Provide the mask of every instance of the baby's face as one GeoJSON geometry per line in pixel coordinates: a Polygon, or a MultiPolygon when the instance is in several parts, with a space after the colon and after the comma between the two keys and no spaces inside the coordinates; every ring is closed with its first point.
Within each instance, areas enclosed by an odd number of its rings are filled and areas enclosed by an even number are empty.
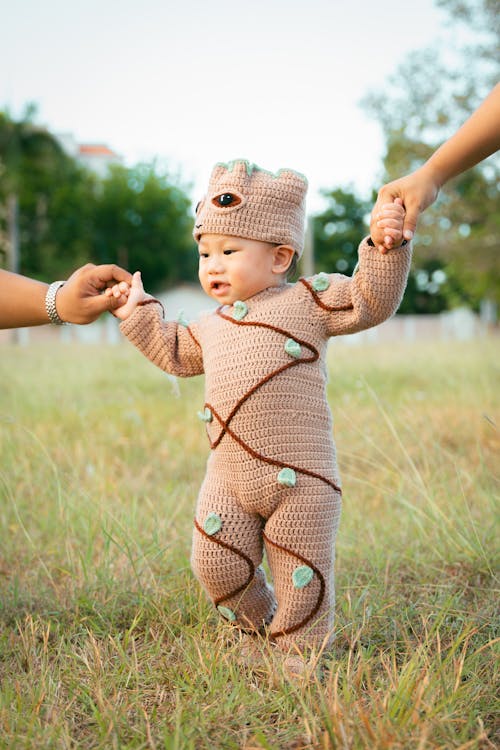
{"type": "Polygon", "coordinates": [[[230,305],[239,300],[243,301],[271,286],[277,286],[282,283],[282,277],[275,269],[275,246],[265,242],[215,234],[201,235],[199,243],[199,277],[202,288],[208,295],[222,304],[230,305]]]}

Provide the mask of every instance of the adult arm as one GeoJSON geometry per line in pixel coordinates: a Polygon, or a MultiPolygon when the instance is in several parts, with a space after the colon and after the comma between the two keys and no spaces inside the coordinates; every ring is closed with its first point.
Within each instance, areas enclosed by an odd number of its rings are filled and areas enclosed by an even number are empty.
{"type": "MultiPolygon", "coordinates": [[[[98,318],[103,312],[113,310],[122,304],[127,299],[106,296],[101,293],[107,286],[122,281],[131,282],[131,274],[114,264],[98,265],[88,264],[76,270],[58,291],[56,298],[56,306],[59,317],[66,322],[81,324],[87,324],[98,318]]],[[[48,285],[30,278],[0,269],[0,328],[10,328],[42,325],[50,322],[45,307],[45,301],[48,285]]]]}
{"type": "MultiPolygon", "coordinates": [[[[404,224],[404,235],[406,239],[412,239],[419,214],[434,202],[441,187],[452,178],[472,167],[500,148],[500,82],[477,109],[455,134],[438,148],[425,164],[414,172],[404,177],[388,183],[379,191],[374,213],[378,212],[383,204],[390,203],[397,197],[401,198],[406,209],[406,216],[404,224]]],[[[389,239],[385,246],[390,247],[392,243],[389,239]]]]}

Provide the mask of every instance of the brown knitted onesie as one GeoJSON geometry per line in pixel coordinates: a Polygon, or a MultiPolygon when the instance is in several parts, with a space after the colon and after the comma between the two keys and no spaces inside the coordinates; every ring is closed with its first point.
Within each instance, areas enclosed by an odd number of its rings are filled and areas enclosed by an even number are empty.
{"type": "Polygon", "coordinates": [[[270,635],[284,651],[296,643],[300,648],[325,646],[332,636],[334,603],[333,567],[335,538],[340,515],[341,497],[329,409],[327,405],[325,355],[329,337],[370,328],[394,314],[404,291],[412,254],[409,246],[382,255],[364,240],[359,247],[359,268],[352,278],[337,274],[323,274],[291,284],[266,289],[243,302],[225,306],[186,327],[179,323],[163,321],[160,304],[139,307],[121,326],[122,332],[154,363],[167,372],[183,377],[206,373],[206,401],[201,412],[212,450],[197,504],[192,555],[193,570],[223,616],[241,628],[258,629],[268,623],[270,635]],[[274,590],[268,586],[261,564],[264,546],[274,582],[274,590]]]}

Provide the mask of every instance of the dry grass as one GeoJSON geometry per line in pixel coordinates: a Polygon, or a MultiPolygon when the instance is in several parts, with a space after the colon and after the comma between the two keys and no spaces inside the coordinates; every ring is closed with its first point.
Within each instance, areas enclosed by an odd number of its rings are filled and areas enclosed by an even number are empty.
{"type": "Polygon", "coordinates": [[[201,379],[180,382],[180,390],[127,346],[103,350],[91,347],[2,348],[0,410],[0,748],[121,748],[358,749],[495,748],[500,741],[495,686],[498,611],[495,598],[498,568],[497,477],[500,413],[498,343],[484,340],[475,344],[358,349],[335,346],[331,351],[331,399],[345,492],[337,562],[337,641],[322,674],[301,685],[289,682],[274,654],[264,646],[263,667],[258,671],[242,666],[234,633],[217,620],[189,571],[189,548],[194,505],[207,454],[206,439],[195,415],[203,396],[201,379]]]}

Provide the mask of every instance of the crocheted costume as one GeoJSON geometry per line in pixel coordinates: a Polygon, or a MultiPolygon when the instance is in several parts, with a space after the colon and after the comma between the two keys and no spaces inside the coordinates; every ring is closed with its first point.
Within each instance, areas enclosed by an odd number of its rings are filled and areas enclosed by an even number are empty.
{"type": "Polygon", "coordinates": [[[153,303],[136,309],[120,326],[123,332],[158,368],[182,377],[206,373],[205,402],[199,414],[206,426],[211,452],[197,504],[192,555],[193,570],[224,618],[244,629],[260,629],[265,623],[277,645],[285,650],[297,643],[300,648],[326,645],[332,635],[334,603],[333,569],[335,540],[341,507],[341,490],[335,456],[330,412],[327,404],[325,356],[329,337],[360,331],[382,322],[396,311],[404,291],[412,254],[409,246],[382,255],[364,239],[359,248],[359,268],[352,278],[337,274],[322,274],[290,284],[266,289],[245,301],[225,306],[189,325],[163,321],[161,305],[153,303]],[[261,564],[264,546],[274,582],[274,591],[268,584],[261,564]]]}

